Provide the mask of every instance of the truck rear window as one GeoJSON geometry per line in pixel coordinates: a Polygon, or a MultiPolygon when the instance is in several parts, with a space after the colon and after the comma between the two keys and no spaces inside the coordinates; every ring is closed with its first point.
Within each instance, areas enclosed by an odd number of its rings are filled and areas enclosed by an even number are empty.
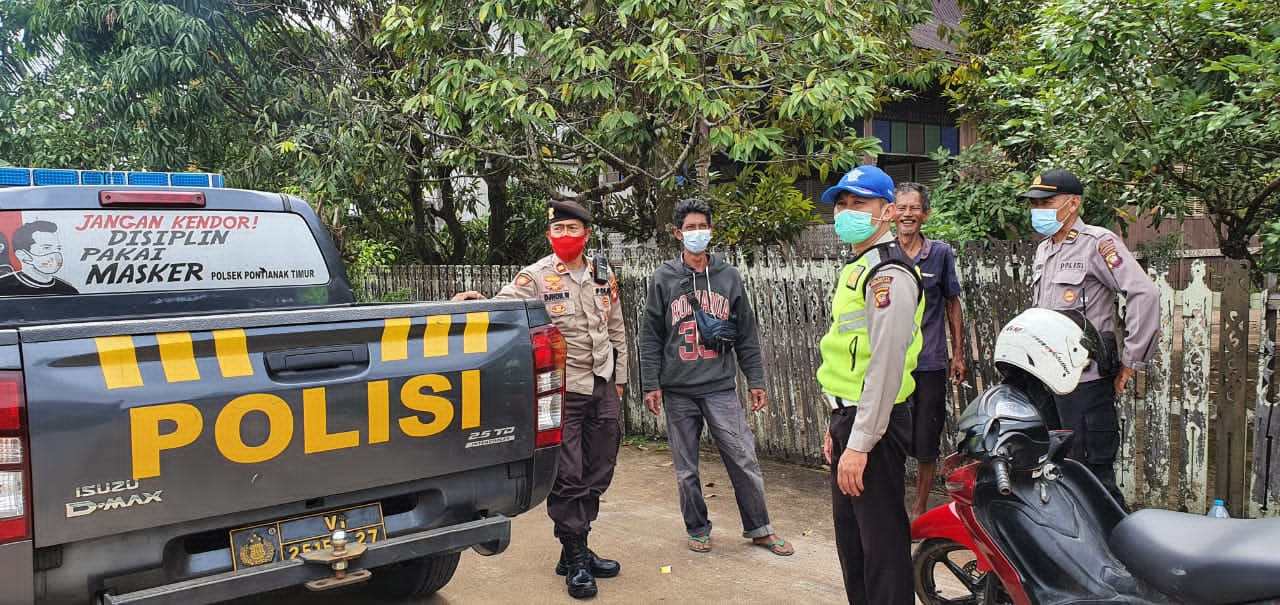
{"type": "Polygon", "coordinates": [[[94,210],[0,211],[0,297],[66,294],[96,294],[323,285],[331,279],[316,240],[301,215],[282,212],[163,210],[94,210]]]}

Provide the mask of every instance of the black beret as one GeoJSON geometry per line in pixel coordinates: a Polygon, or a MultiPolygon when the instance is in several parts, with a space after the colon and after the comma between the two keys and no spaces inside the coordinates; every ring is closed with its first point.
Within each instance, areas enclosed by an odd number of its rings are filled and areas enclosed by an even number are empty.
{"type": "Polygon", "coordinates": [[[572,219],[577,219],[588,225],[592,222],[592,216],[584,207],[573,201],[550,201],[548,204],[548,223],[552,224],[560,221],[572,219]]]}

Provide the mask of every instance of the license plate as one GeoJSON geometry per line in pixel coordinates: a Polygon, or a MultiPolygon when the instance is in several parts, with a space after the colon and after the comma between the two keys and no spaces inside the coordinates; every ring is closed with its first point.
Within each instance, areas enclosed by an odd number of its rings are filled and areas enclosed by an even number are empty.
{"type": "Polygon", "coordinates": [[[302,554],[330,548],[332,532],[339,529],[345,530],[349,543],[372,544],[386,539],[380,502],[366,505],[324,512],[248,527],[231,530],[230,538],[234,568],[239,569],[299,558],[302,554]]]}

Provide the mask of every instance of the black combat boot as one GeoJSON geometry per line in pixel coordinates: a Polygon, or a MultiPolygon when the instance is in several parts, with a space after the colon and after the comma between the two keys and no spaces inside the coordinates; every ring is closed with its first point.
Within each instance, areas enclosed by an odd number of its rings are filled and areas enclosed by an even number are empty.
{"type": "MultiPolygon", "coordinates": [[[[613,578],[620,574],[620,564],[615,560],[600,558],[588,547],[587,551],[589,568],[594,578],[613,578]]],[[[560,559],[555,569],[556,574],[563,576],[567,574],[566,554],[566,550],[562,548],[560,559]]]]}
{"type": "Polygon", "coordinates": [[[594,597],[597,593],[597,586],[588,559],[588,553],[585,536],[570,536],[561,538],[566,569],[566,582],[568,593],[571,597],[579,599],[594,597]]]}

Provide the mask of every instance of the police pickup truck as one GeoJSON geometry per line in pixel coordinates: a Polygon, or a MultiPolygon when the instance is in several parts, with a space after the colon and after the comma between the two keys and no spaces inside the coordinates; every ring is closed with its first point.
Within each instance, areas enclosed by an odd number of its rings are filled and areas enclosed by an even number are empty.
{"type": "Polygon", "coordinates": [[[300,584],[317,591],[359,582],[392,599],[418,598],[448,583],[465,548],[495,555],[509,544],[511,517],[541,503],[553,482],[559,440],[565,343],[538,301],[507,300],[356,305],[335,245],[308,204],[288,195],[224,188],[219,175],[0,168],[0,605],[210,603],[300,584]]]}

